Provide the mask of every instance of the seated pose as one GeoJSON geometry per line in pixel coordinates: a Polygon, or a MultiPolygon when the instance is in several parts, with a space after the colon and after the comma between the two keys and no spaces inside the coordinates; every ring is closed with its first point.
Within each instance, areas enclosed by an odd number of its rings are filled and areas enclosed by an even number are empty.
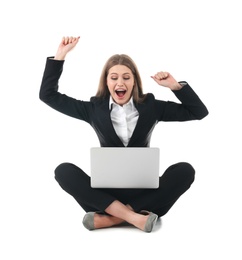
{"type": "MultiPolygon", "coordinates": [[[[177,82],[169,72],[161,71],[150,77],[159,85],[170,89],[182,103],[158,100],[150,93],[144,94],[140,75],[135,62],[127,55],[121,55],[117,54],[110,57],[105,64],[101,74],[100,80],[96,95],[90,98],[90,101],[77,100],[58,91],[60,77],[62,73],[65,57],[77,44],[81,37],[63,37],[55,56],[47,58],[39,95],[41,100],[51,107],[62,113],[89,123],[96,133],[102,147],[149,147],[152,132],[157,123],[161,121],[178,121],[199,120],[208,115],[208,110],[193,89],[185,81],[177,82]]],[[[165,172],[159,178],[159,187],[155,189],[108,189],[92,188],[90,184],[90,176],[77,166],[70,163],[61,163],[55,170],[55,178],[61,187],[74,198],[86,213],[82,222],[86,229],[91,230],[109,227],[124,223],[128,223],[145,232],[151,232],[156,223],[157,219],[166,214],[182,194],[189,189],[194,180],[195,170],[188,162],[179,162],[167,168],[165,172]]]]}

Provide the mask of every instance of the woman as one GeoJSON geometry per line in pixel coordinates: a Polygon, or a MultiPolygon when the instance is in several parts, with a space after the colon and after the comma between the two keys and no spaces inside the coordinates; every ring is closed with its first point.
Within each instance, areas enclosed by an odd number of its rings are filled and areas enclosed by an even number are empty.
{"type": "MultiPolygon", "coordinates": [[[[53,108],[65,114],[89,123],[95,131],[102,147],[110,147],[114,146],[121,147],[149,147],[152,130],[159,121],[182,121],[202,119],[208,114],[206,107],[189,85],[185,82],[177,82],[170,73],[161,71],[152,76],[153,80],[159,84],[172,90],[181,103],[160,101],[155,99],[152,93],[143,94],[141,79],[137,67],[131,58],[126,55],[114,55],[106,62],[101,75],[97,94],[88,101],[81,101],[67,96],[58,92],[58,82],[62,72],[66,55],[76,46],[80,37],[63,37],[55,56],[47,58],[45,69],[40,90],[40,99],[53,108]]],[[[90,177],[78,167],[70,163],[64,163],[58,166],[55,171],[55,178],[63,189],[75,198],[82,208],[87,212],[83,219],[83,225],[89,230],[114,226],[126,222],[146,232],[151,232],[158,218],[166,214],[179,197],[188,189],[194,180],[195,171],[189,163],[182,162],[169,167],[160,178],[158,189],[95,189],[90,187],[90,177]]]]}

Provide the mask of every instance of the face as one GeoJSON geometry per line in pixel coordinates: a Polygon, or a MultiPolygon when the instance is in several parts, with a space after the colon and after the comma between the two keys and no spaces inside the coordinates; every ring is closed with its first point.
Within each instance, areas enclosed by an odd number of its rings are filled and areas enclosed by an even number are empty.
{"type": "Polygon", "coordinates": [[[131,70],[127,67],[123,65],[116,65],[112,67],[109,70],[107,77],[107,84],[110,94],[115,102],[120,105],[122,105],[126,103],[130,100],[131,97],[134,84],[134,77],[131,70]]]}

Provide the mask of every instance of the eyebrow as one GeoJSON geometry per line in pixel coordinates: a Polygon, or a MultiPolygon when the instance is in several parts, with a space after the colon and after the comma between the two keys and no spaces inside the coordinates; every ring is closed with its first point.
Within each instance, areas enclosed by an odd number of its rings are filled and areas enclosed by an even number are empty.
{"type": "MultiPolygon", "coordinates": [[[[122,74],[123,75],[127,74],[130,75],[132,73],[127,72],[122,74]]],[[[117,74],[115,75],[117,75],[119,74],[114,72],[109,75],[117,74]]]]}

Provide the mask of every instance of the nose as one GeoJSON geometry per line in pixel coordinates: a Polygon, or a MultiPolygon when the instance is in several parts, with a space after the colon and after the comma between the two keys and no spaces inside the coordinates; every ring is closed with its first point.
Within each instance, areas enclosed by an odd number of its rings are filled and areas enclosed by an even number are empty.
{"type": "Polygon", "coordinates": [[[123,86],[124,84],[123,83],[123,79],[121,78],[119,78],[117,84],[119,86],[123,86]]]}

